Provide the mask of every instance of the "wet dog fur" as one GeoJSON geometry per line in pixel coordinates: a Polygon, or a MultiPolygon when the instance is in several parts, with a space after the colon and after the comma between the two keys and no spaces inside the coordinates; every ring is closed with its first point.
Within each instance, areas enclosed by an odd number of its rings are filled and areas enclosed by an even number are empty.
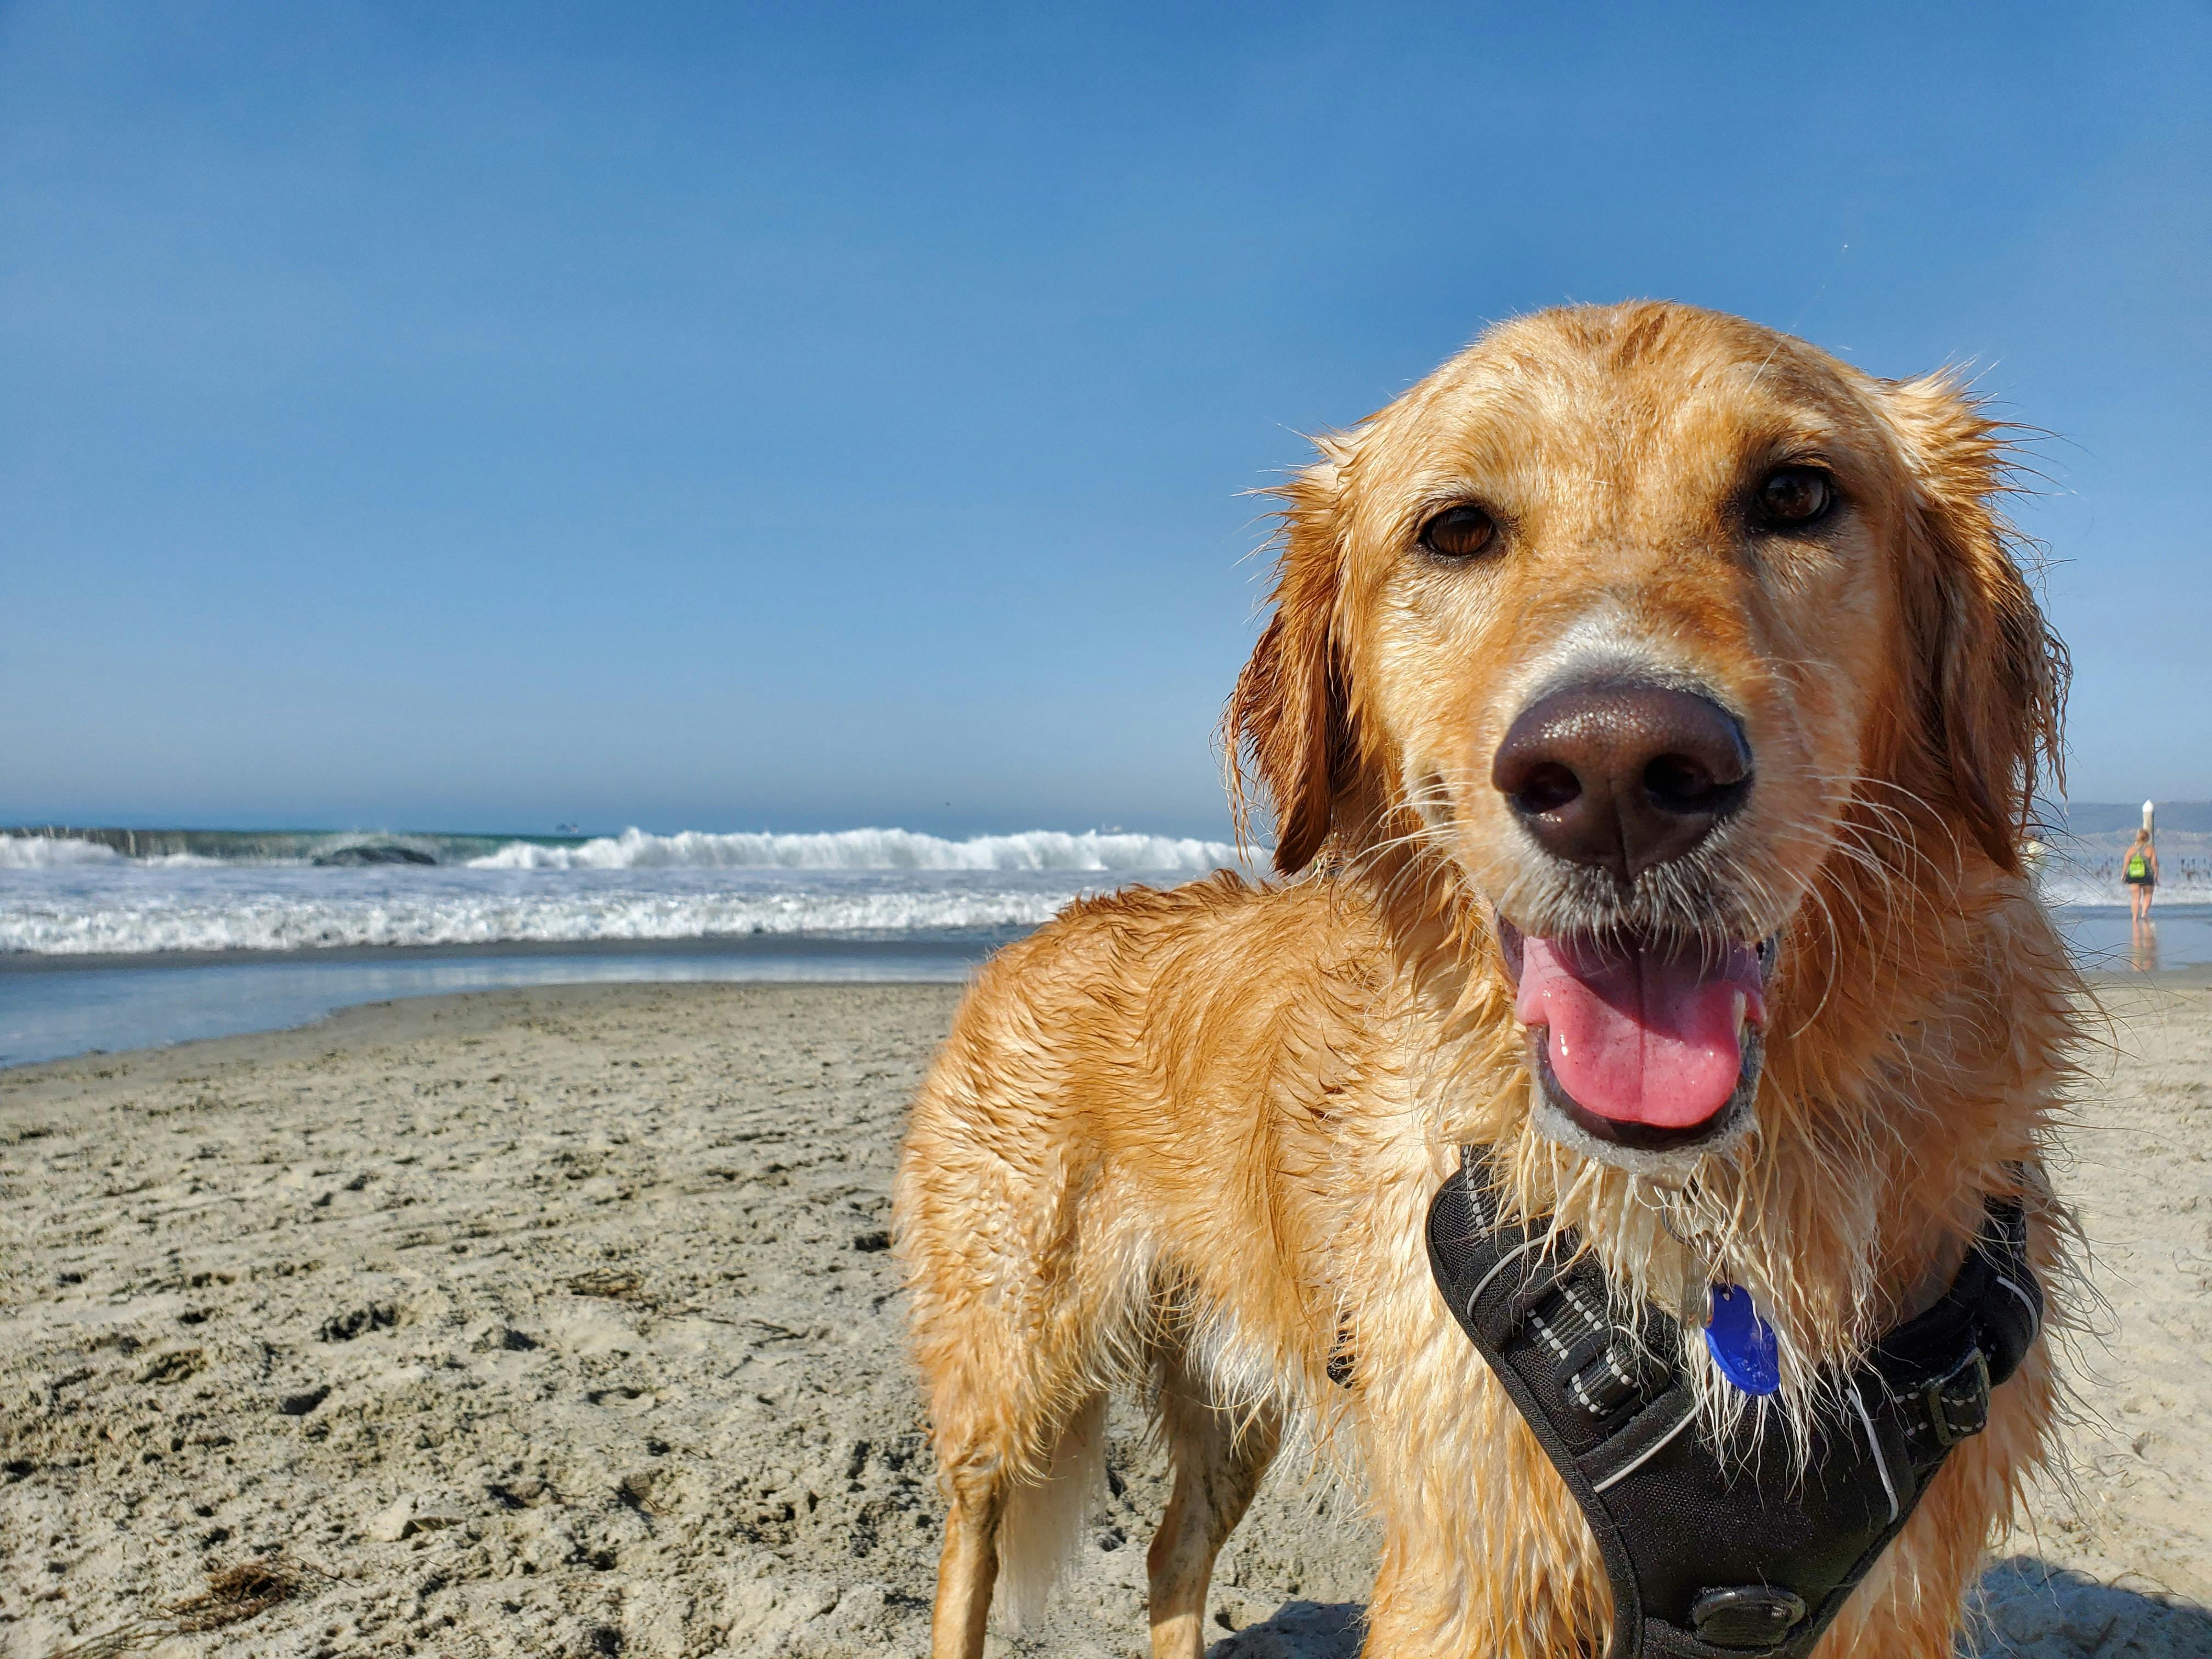
{"type": "MultiPolygon", "coordinates": [[[[1199,1656],[1211,1564],[1286,1436],[1316,1449],[1366,1494],[1384,1539],[1364,1638],[1370,1659],[1559,1659],[1601,1649],[1612,1613],[1601,1564],[1582,1515],[1432,1288],[1421,1239],[1425,1207],[1466,1142],[1495,1147],[1510,1207],[1576,1227],[1625,1292],[1689,1312],[1719,1277],[1750,1286],[1779,1334],[1784,1387],[1765,1408],[1810,1418],[1823,1372],[1929,1301],[1955,1271],[1991,1193],[2026,1200],[2033,1255],[2063,1311],[2069,1222],[2041,1173],[2077,1036],[2076,980],[2021,865],[2038,771],[2054,765],[2065,666],[2009,546],[2002,435],[1951,377],[1880,381],[1803,343],[1737,319],[1670,304],[1547,311],[1499,325],[1375,416],[1335,436],[1285,489],[1274,607],[1226,714],[1239,812],[1249,772],[1273,805],[1278,884],[1231,877],[1080,902],[981,970],[916,1102],[896,1188],[896,1231],[947,1512],[932,1636],[935,1659],[975,1659],[990,1609],[1030,1616],[1084,1516],[1108,1391],[1126,1387],[1150,1404],[1170,1453],[1175,1486],[1149,1559],[1153,1654],[1199,1656]],[[1749,1133],[1655,1171],[1542,1133],[1497,918],[1533,933],[1618,930],[1779,944],[1749,1133]],[[1746,804],[1692,854],[1623,883],[1547,854],[1490,783],[1490,758],[1516,713],[1564,672],[1593,666],[1698,685],[1740,717],[1757,769],[1746,804]],[[1784,465],[1822,469],[1837,501],[1811,530],[1776,532],[1744,507],[1759,479],[1784,465]],[[1438,560],[1418,539],[1440,507],[1471,501],[1498,526],[1480,559],[1438,560]]],[[[1946,1656],[1986,1547],[2049,1448],[2059,1385],[2041,1341],[1823,1641],[1821,1656],[1946,1656]]],[[[1715,1425],[1747,1406],[1691,1340],[1683,1352],[1715,1425]]]]}

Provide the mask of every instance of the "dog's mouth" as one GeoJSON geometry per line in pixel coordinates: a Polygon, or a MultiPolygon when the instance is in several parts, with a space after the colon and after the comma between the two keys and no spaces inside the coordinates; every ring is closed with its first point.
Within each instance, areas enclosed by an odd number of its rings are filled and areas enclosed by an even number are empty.
{"type": "Polygon", "coordinates": [[[1527,1029],[1540,1129],[1602,1158],[1641,1167],[1647,1161],[1619,1154],[1703,1152],[1739,1133],[1748,1122],[1763,1057],[1766,983],[1775,956],[1775,942],[1668,941],[1608,935],[1545,937],[1525,935],[1500,916],[1498,928],[1508,969],[1516,985],[1516,1015],[1527,1029]]]}

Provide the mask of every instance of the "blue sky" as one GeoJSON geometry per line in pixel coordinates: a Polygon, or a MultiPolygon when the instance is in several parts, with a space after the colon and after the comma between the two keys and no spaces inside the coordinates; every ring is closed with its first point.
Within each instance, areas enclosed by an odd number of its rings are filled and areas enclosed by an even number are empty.
{"type": "Polygon", "coordinates": [[[805,8],[14,3],[0,19],[0,821],[799,829],[885,822],[944,831],[1109,824],[1210,833],[1224,823],[1211,734],[1260,599],[1255,488],[1303,457],[1300,433],[1358,419],[1496,318],[1564,300],[1680,297],[1796,331],[1884,375],[1966,360],[2009,415],[2050,431],[2020,521],[2052,552],[2048,599],[2076,658],[2075,795],[2212,797],[2212,587],[2203,562],[2212,412],[2212,15],[2202,7],[1857,7],[1825,17],[1751,7],[805,8]]]}

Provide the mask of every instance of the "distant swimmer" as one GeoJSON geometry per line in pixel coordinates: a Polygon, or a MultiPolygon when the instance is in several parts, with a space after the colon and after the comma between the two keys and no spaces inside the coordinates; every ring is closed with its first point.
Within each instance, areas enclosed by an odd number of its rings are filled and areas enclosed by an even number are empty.
{"type": "Polygon", "coordinates": [[[2141,926],[2148,921],[2159,872],[2157,854],[2149,829],[2139,830],[2123,861],[2123,878],[2130,891],[2132,922],[2141,926]]]}

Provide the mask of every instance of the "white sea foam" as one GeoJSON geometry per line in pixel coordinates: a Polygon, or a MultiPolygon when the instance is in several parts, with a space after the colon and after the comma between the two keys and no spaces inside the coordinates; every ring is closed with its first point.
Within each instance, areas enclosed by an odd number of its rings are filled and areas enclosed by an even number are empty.
{"type": "Polygon", "coordinates": [[[123,854],[100,843],[70,837],[0,836],[0,869],[26,870],[109,864],[121,862],[123,854]]]}
{"type": "MultiPolygon", "coordinates": [[[[1042,923],[1076,897],[1123,884],[1121,872],[787,871],[734,868],[541,871],[401,868],[330,870],[270,866],[155,869],[119,860],[116,864],[12,874],[0,888],[0,951],[69,955],[235,950],[283,951],[337,946],[463,945],[489,943],[669,940],[711,936],[813,934],[881,937],[1024,928],[1042,923]]],[[[1139,872],[1158,886],[1188,878],[1188,872],[1139,872]]]]}
{"type": "MultiPolygon", "coordinates": [[[[2123,880],[2123,863],[2132,836],[2129,831],[2110,831],[2081,836],[2053,845],[2040,861],[2037,872],[2039,886],[2046,902],[2054,905],[2105,906],[2126,904],[2128,890],[2123,880]]],[[[2156,892],[2160,903],[2212,903],[2212,833],[2167,830],[2157,837],[2160,876],[2156,892]]]]}
{"type": "MultiPolygon", "coordinates": [[[[1043,922],[1076,897],[1140,880],[1168,886],[1237,861],[1227,842],[1112,832],[1034,832],[955,841],[894,829],[813,835],[684,833],[662,836],[634,830],[577,844],[487,843],[483,838],[244,832],[198,836],[198,850],[135,858],[88,839],[0,838],[0,953],[137,955],[176,951],[675,939],[755,933],[894,937],[1026,928],[1043,922]],[[465,863],[316,867],[310,860],[347,847],[402,844],[465,863]]],[[[182,832],[165,832],[157,845],[173,846],[182,832]]]]}
{"type": "Polygon", "coordinates": [[[1064,902],[1032,895],[947,895],[791,896],[781,900],[707,895],[686,899],[638,894],[532,904],[459,896],[410,904],[263,902],[221,907],[188,904],[0,916],[0,950],[66,955],[234,950],[283,951],[349,945],[420,946],[520,942],[670,940],[712,936],[809,933],[893,933],[1035,926],[1048,919],[1064,902]]]}
{"type": "Polygon", "coordinates": [[[631,828],[618,836],[596,838],[574,847],[515,842],[469,862],[476,869],[781,868],[789,870],[1179,872],[1194,874],[1239,864],[1235,848],[1226,842],[1114,832],[1035,831],[954,841],[898,829],[865,829],[815,834],[683,832],[662,836],[631,828]]]}
{"type": "MultiPolygon", "coordinates": [[[[2043,877],[2039,885],[2046,902],[2054,907],[2126,907],[2128,887],[2122,882],[2116,861],[2110,872],[2063,872],[2043,877]]],[[[2161,880],[2154,890],[2157,902],[2162,904],[2201,904],[2212,902],[2212,881],[2192,875],[2161,880]]]]}

